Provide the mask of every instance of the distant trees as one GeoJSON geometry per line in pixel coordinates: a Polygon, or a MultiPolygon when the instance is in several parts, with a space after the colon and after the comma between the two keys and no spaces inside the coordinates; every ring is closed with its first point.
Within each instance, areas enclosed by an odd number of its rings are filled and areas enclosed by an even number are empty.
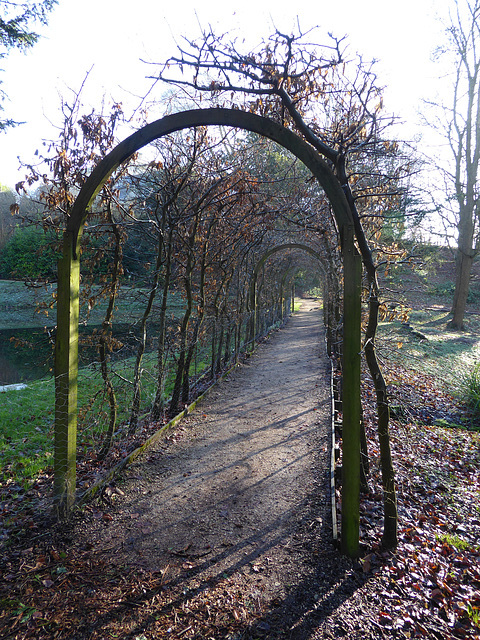
{"type": "MultiPolygon", "coordinates": [[[[0,0],[0,60],[4,60],[11,49],[28,50],[38,41],[39,35],[31,29],[35,23],[46,24],[49,13],[57,2],[57,0],[44,0],[38,1],[26,0],[19,2],[12,0],[0,0]]],[[[8,127],[17,124],[12,118],[0,118],[0,132],[8,127]]],[[[2,103],[7,97],[5,92],[0,88],[0,111],[4,110],[2,103]]]]}
{"type": "Polygon", "coordinates": [[[26,195],[20,196],[6,188],[0,191],[0,278],[9,279],[21,279],[50,278],[56,274],[56,256],[55,249],[52,245],[54,234],[45,234],[40,226],[31,226],[30,222],[40,223],[41,218],[38,205],[34,197],[26,195]]]}
{"type": "Polygon", "coordinates": [[[15,226],[13,215],[17,209],[18,204],[17,201],[16,194],[7,188],[3,188],[0,184],[0,251],[6,243],[11,235],[15,226]]]}
{"type": "Polygon", "coordinates": [[[452,309],[453,316],[449,325],[452,329],[463,329],[473,261],[480,251],[480,23],[480,0],[454,0],[447,29],[448,43],[437,51],[437,59],[442,60],[443,66],[451,69],[452,86],[449,101],[431,105],[440,116],[434,122],[435,127],[446,139],[450,162],[439,167],[443,180],[442,190],[444,195],[443,215],[447,226],[453,225],[456,230],[457,239],[455,288],[452,309]]]}
{"type": "Polygon", "coordinates": [[[57,257],[52,241],[55,237],[50,234],[50,239],[41,229],[30,227],[17,227],[4,247],[0,251],[0,278],[7,279],[36,279],[40,278],[49,279],[56,277],[57,257]]]}

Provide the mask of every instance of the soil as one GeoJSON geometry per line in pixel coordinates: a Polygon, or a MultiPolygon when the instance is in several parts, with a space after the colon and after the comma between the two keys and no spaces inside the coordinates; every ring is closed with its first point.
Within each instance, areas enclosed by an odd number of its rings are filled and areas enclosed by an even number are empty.
{"type": "MultiPolygon", "coordinates": [[[[202,404],[168,436],[126,470],[124,477],[106,493],[97,507],[89,506],[76,526],[74,535],[77,551],[104,563],[161,575],[166,585],[194,595],[226,579],[230,588],[257,603],[257,610],[265,613],[256,620],[248,636],[242,634],[234,637],[306,638],[313,637],[339,637],[352,626],[338,623],[341,611],[331,621],[327,618],[363,582],[349,560],[341,556],[333,544],[329,484],[330,428],[329,362],[325,354],[322,317],[319,302],[306,299],[284,329],[276,332],[209,394],[202,404]]],[[[359,609],[352,616],[360,622],[359,609]]]]}

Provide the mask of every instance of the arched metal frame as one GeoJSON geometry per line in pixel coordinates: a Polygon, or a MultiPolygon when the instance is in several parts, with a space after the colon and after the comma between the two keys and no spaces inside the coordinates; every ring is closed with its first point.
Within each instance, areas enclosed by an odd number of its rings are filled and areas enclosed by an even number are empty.
{"type": "MultiPolygon", "coordinates": [[[[54,493],[56,514],[64,518],[70,511],[75,501],[78,351],[79,290],[80,274],[80,243],[84,224],[93,201],[113,171],[136,152],[151,142],[173,132],[196,126],[216,125],[233,127],[253,132],[270,139],[291,152],[309,168],[324,190],[332,207],[340,239],[344,268],[345,293],[344,316],[344,387],[355,391],[343,408],[343,435],[344,447],[343,466],[348,465],[347,487],[343,487],[344,496],[342,512],[353,512],[347,522],[342,522],[342,540],[344,527],[347,538],[356,537],[358,547],[358,503],[360,456],[359,449],[360,397],[360,259],[354,244],[354,230],[352,217],[342,188],[332,171],[315,150],[293,132],[266,118],[250,113],[232,109],[211,108],[186,111],[164,117],[140,129],[115,147],[94,169],[79,192],[69,216],[63,241],[63,249],[58,268],[57,329],[55,360],[55,478],[54,493]],[[349,499],[357,504],[352,510],[348,505],[349,499]]],[[[357,555],[354,548],[344,550],[351,555],[357,555]]]]}
{"type": "Polygon", "coordinates": [[[310,246],[300,243],[291,243],[278,245],[267,250],[259,259],[254,269],[250,279],[248,299],[248,304],[247,308],[251,315],[248,342],[253,343],[256,329],[257,321],[256,317],[257,313],[257,285],[258,275],[266,262],[270,257],[276,253],[290,249],[299,249],[310,254],[317,259],[325,274],[324,259],[320,254],[310,246]]]}

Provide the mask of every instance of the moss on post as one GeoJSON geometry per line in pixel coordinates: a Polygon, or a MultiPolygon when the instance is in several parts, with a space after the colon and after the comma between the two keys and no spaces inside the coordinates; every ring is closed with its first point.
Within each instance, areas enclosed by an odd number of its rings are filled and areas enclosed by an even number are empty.
{"type": "Polygon", "coordinates": [[[359,503],[360,481],[360,372],[361,336],[361,278],[362,268],[361,259],[353,242],[353,230],[346,228],[343,245],[344,269],[344,325],[343,348],[343,419],[342,436],[343,444],[342,457],[342,514],[341,541],[343,554],[356,558],[359,554],[359,503]]]}
{"type": "Polygon", "coordinates": [[[79,257],[74,255],[73,233],[65,232],[63,242],[63,254],[58,265],[57,318],[57,331],[55,351],[55,385],[56,393],[55,410],[54,507],[57,517],[62,519],[67,516],[75,501],[76,473],[77,390],[78,358],[79,281],[80,270],[79,257]]]}

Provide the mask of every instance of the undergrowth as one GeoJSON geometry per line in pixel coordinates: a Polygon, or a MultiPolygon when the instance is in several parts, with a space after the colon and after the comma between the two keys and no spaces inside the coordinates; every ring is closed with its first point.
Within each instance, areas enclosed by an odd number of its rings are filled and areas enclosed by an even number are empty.
{"type": "Polygon", "coordinates": [[[478,362],[464,374],[461,380],[461,385],[463,401],[469,410],[469,416],[472,425],[476,430],[480,430],[480,362],[478,362]]]}
{"type": "Polygon", "coordinates": [[[434,379],[439,388],[455,397],[459,405],[463,407],[464,426],[478,429],[480,422],[480,322],[476,315],[469,316],[467,328],[464,332],[447,330],[447,323],[450,316],[444,310],[436,308],[424,308],[410,313],[408,322],[393,321],[381,323],[379,330],[378,348],[379,356],[401,367],[415,370],[434,379]]]}

